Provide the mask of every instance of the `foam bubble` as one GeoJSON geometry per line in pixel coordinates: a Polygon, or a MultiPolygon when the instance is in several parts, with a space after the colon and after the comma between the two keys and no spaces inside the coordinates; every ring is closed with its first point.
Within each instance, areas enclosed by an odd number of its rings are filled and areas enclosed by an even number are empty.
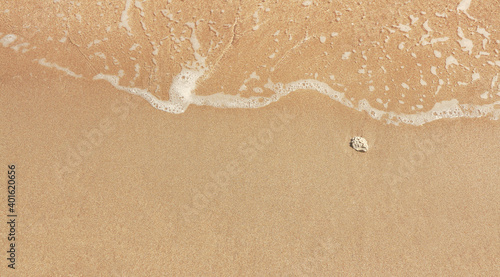
{"type": "Polygon", "coordinates": [[[0,42],[3,46],[3,47],[7,47],[17,39],[17,36],[13,34],[6,34],[2,39],[1,37],[0,42]]]}

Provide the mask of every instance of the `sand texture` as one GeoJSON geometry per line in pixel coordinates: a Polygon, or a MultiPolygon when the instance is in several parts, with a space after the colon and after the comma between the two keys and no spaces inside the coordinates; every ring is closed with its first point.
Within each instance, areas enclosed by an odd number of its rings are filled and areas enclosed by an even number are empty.
{"type": "Polygon", "coordinates": [[[3,1],[0,5],[0,148],[1,167],[0,214],[0,276],[500,276],[500,25],[498,1],[285,1],[124,1],[3,1]],[[367,139],[368,151],[362,153],[350,147],[353,136],[367,139]],[[15,194],[8,188],[10,165],[15,165],[15,194]],[[9,268],[10,244],[15,236],[15,269],[9,268]],[[15,213],[14,235],[8,222],[15,213]],[[14,211],[9,210],[8,200],[15,197],[14,211]]]}

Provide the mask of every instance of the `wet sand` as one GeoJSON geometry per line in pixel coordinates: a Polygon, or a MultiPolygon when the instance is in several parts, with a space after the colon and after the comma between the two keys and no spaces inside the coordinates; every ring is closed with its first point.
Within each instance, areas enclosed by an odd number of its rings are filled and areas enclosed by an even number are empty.
{"type": "MultiPolygon", "coordinates": [[[[76,81],[70,77],[54,78],[48,70],[34,79],[24,72],[5,72],[2,87],[2,164],[16,164],[18,188],[18,260],[16,276],[56,276],[72,274],[78,276],[222,276],[287,276],[474,275],[493,276],[499,273],[500,246],[499,158],[499,123],[486,119],[441,120],[419,127],[386,125],[314,93],[299,91],[263,109],[222,109],[195,107],[180,115],[159,112],[140,99],[116,90],[105,82],[76,81]],[[365,137],[371,145],[368,153],[359,153],[348,147],[349,139],[357,134],[365,137]]],[[[2,276],[14,276],[2,260],[2,276]]],[[[6,199],[6,190],[1,190],[1,198],[6,199]]],[[[5,224],[0,233],[6,237],[5,224]]],[[[6,171],[1,178],[5,184],[6,171]]]]}

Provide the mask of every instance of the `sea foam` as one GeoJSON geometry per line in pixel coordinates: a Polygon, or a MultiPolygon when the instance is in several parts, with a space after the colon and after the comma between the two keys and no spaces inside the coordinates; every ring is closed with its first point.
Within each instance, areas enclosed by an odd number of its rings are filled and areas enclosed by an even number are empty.
{"type": "Polygon", "coordinates": [[[385,111],[372,107],[367,99],[362,99],[355,103],[348,99],[345,94],[334,89],[326,83],[313,79],[302,79],[284,84],[279,82],[275,83],[269,79],[264,86],[275,94],[269,96],[256,96],[244,97],[239,94],[232,94],[216,93],[209,95],[196,95],[195,90],[200,79],[208,77],[209,71],[206,64],[206,58],[199,53],[200,45],[195,33],[196,23],[186,23],[188,27],[192,29],[190,40],[195,60],[187,64],[182,65],[182,70],[173,79],[170,87],[168,100],[161,100],[145,89],[139,88],[122,86],[119,81],[121,76],[101,74],[94,76],[93,80],[105,80],[118,89],[142,97],[154,107],[159,110],[175,114],[183,113],[192,104],[200,106],[208,106],[218,108],[261,108],[277,101],[282,97],[299,90],[312,90],[327,96],[345,106],[367,114],[375,120],[384,120],[389,124],[399,125],[400,123],[417,126],[440,119],[447,118],[467,117],[474,118],[488,116],[497,121],[500,117],[500,109],[495,107],[500,106],[500,101],[483,105],[461,104],[455,99],[435,103],[434,107],[430,110],[411,114],[385,111]]]}

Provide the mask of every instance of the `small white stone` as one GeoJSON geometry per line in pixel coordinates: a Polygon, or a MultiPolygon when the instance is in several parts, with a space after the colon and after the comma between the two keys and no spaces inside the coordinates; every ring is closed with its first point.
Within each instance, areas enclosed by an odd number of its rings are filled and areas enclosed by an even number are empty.
{"type": "Polygon", "coordinates": [[[368,150],[368,143],[366,139],[362,137],[353,137],[350,142],[350,146],[354,149],[359,152],[367,152],[368,150]]]}
{"type": "Polygon", "coordinates": [[[304,1],[302,4],[302,6],[307,7],[313,4],[312,1],[308,0],[309,1],[304,1]]]}

